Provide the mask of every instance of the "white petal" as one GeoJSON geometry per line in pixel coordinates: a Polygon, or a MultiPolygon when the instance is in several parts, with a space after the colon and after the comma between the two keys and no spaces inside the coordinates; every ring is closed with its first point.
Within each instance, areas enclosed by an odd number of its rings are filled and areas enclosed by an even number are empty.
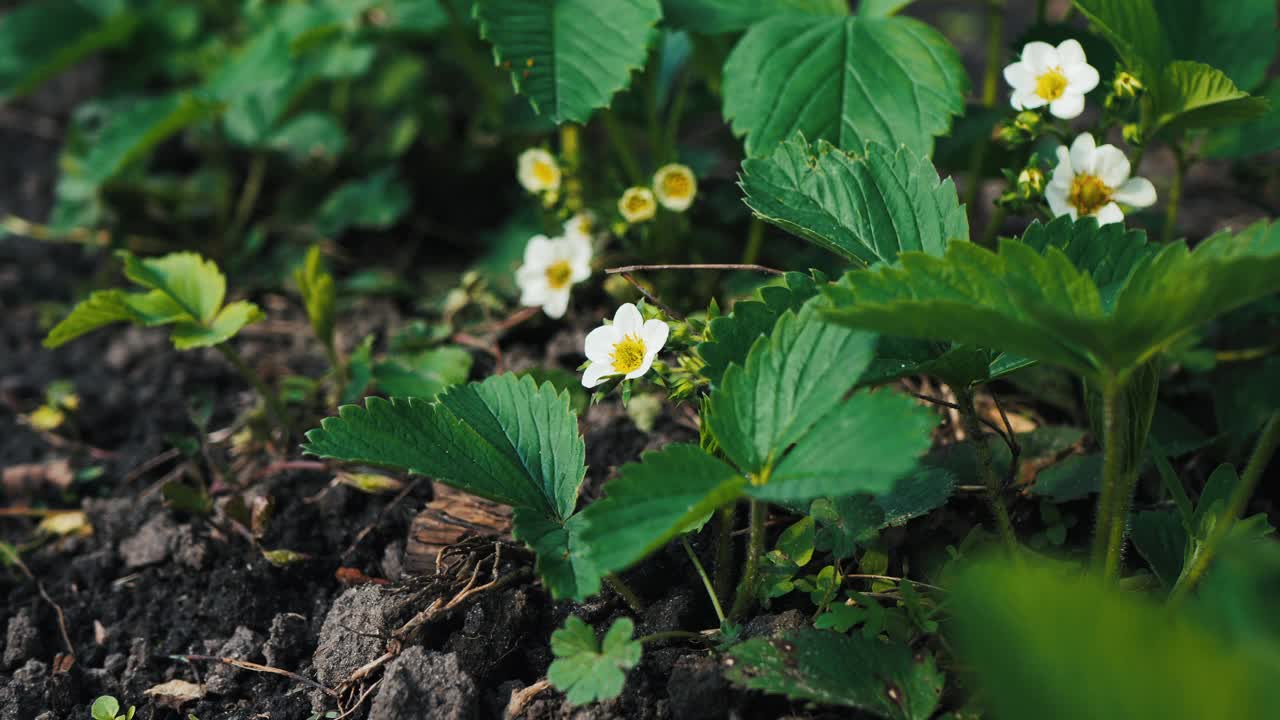
{"type": "Polygon", "coordinates": [[[1099,83],[1100,77],[1097,69],[1087,64],[1072,65],[1064,69],[1064,73],[1068,81],[1068,90],[1083,94],[1087,93],[1096,88],[1099,83]]]}
{"type": "Polygon", "coordinates": [[[1050,68],[1060,65],[1059,57],[1055,48],[1047,43],[1039,41],[1035,41],[1025,45],[1021,55],[1022,62],[1027,65],[1033,76],[1039,76],[1050,68]]]}
{"type": "Polygon", "coordinates": [[[1114,146],[1107,144],[1097,148],[1094,155],[1094,166],[1093,173],[1099,177],[1105,185],[1112,189],[1119,188],[1129,177],[1131,170],[1130,162],[1123,152],[1114,146]]]}
{"type": "Polygon", "coordinates": [[[640,335],[645,345],[646,353],[652,353],[656,354],[665,344],[669,335],[669,326],[663,321],[655,319],[646,320],[641,329],[640,335]]]}
{"type": "Polygon", "coordinates": [[[549,296],[550,290],[545,281],[540,283],[536,282],[521,286],[522,291],[520,301],[521,305],[528,307],[538,307],[542,306],[546,303],[549,296]]]}
{"type": "Polygon", "coordinates": [[[540,265],[544,267],[554,261],[555,251],[555,244],[544,235],[536,235],[529,239],[524,252],[524,264],[529,265],[540,265]]]}
{"type": "Polygon", "coordinates": [[[1064,68],[1070,66],[1082,64],[1086,63],[1086,56],[1082,46],[1076,39],[1068,39],[1059,44],[1056,48],[1059,61],[1064,68]]]}
{"type": "Polygon", "coordinates": [[[1071,164],[1069,151],[1066,146],[1058,146],[1055,150],[1058,162],[1055,168],[1055,181],[1057,178],[1057,173],[1064,170],[1069,175],[1073,175],[1074,171],[1071,164]]]}
{"type": "Polygon", "coordinates": [[[615,314],[613,326],[617,329],[619,336],[638,334],[642,330],[643,318],[637,307],[631,303],[625,303],[619,307],[615,314]]]}
{"type": "Polygon", "coordinates": [[[1055,217],[1069,214],[1073,214],[1074,210],[1067,202],[1068,191],[1067,187],[1056,183],[1051,183],[1045,188],[1044,195],[1055,217]]]}
{"type": "Polygon", "coordinates": [[[1147,178],[1135,177],[1129,179],[1117,188],[1113,194],[1114,199],[1129,206],[1143,208],[1155,204],[1157,197],[1156,191],[1152,183],[1147,178]]]}
{"type": "Polygon", "coordinates": [[[1080,115],[1084,109],[1085,103],[1084,95],[1080,94],[1068,89],[1059,99],[1050,103],[1050,113],[1056,117],[1063,119],[1071,119],[1080,115]]]}
{"type": "Polygon", "coordinates": [[[1026,89],[1015,92],[1011,101],[1015,109],[1026,110],[1039,108],[1045,105],[1046,101],[1031,89],[1026,89]]]}
{"type": "Polygon", "coordinates": [[[547,316],[556,319],[563,317],[566,311],[570,296],[570,292],[568,288],[564,288],[556,290],[549,290],[545,301],[543,305],[543,309],[547,316]]]}
{"type": "Polygon", "coordinates": [[[1122,222],[1124,217],[1123,213],[1115,202],[1110,202],[1097,211],[1094,215],[1099,225],[1122,222]]]}
{"type": "Polygon", "coordinates": [[[1036,79],[1024,62],[1015,62],[1005,67],[1003,73],[1003,77],[1010,86],[1016,89],[1021,89],[1034,86],[1036,79]]]}
{"type": "Polygon", "coordinates": [[[614,347],[620,339],[620,334],[614,325],[605,325],[594,329],[586,337],[584,348],[584,353],[591,362],[604,365],[608,365],[611,361],[611,357],[614,347]]]}
{"type": "Polygon", "coordinates": [[[611,373],[612,367],[606,363],[593,362],[591,365],[587,367],[583,374],[582,383],[584,387],[591,388],[601,384],[611,373]]]}
{"type": "Polygon", "coordinates": [[[1078,174],[1083,173],[1094,174],[1094,157],[1096,144],[1092,135],[1088,133],[1081,133],[1073,142],[1070,149],[1070,160],[1073,171],[1078,174]]]}

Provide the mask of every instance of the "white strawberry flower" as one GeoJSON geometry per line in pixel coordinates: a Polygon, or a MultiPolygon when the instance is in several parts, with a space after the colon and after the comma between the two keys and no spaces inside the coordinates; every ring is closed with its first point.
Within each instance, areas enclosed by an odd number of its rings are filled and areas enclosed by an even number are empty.
{"type": "Polygon", "coordinates": [[[585,370],[582,380],[583,387],[592,388],[604,382],[608,377],[621,375],[626,379],[634,379],[642,376],[650,369],[656,356],[668,339],[669,328],[665,322],[656,319],[644,320],[635,304],[627,303],[617,308],[612,325],[604,325],[593,330],[586,336],[585,353],[591,364],[585,370]]]}
{"type": "Polygon", "coordinates": [[[676,163],[672,163],[663,166],[656,171],[653,178],[652,186],[658,201],[664,208],[676,212],[682,212],[688,209],[692,203],[697,191],[697,185],[696,178],[690,168],[684,165],[676,163]]]}
{"type": "Polygon", "coordinates": [[[570,237],[575,236],[585,238],[589,240],[594,237],[596,229],[596,219],[594,213],[586,209],[575,214],[566,221],[563,226],[565,237],[570,237]]]}
{"type": "Polygon", "coordinates": [[[1149,180],[1139,177],[1130,177],[1131,165],[1124,153],[1110,144],[1096,146],[1093,136],[1083,132],[1073,142],[1069,150],[1061,145],[1057,150],[1058,163],[1051,179],[1043,194],[1055,216],[1069,215],[1072,219],[1089,216],[1095,217],[1099,224],[1122,222],[1124,215],[1119,203],[1138,208],[1152,206],[1156,201],[1156,190],[1149,180]]]}
{"type": "Polygon", "coordinates": [[[567,308],[571,286],[589,277],[591,273],[592,246],[588,237],[572,236],[549,239],[541,234],[530,239],[524,252],[524,263],[516,270],[516,281],[521,290],[520,304],[527,306],[541,306],[548,317],[559,318],[563,316],[567,308]]]}
{"type": "Polygon", "coordinates": [[[547,151],[539,148],[530,148],[521,153],[518,159],[517,175],[520,183],[530,193],[550,192],[554,193],[558,191],[561,183],[561,170],[554,156],[547,151]]]}
{"type": "Polygon", "coordinates": [[[1004,68],[1004,77],[1013,89],[1011,103],[1014,109],[1027,110],[1048,105],[1050,113],[1059,118],[1070,119],[1080,115],[1085,105],[1085,95],[1099,84],[1099,72],[1087,62],[1083,48],[1077,40],[1069,39],[1055,47],[1045,42],[1035,41],[1024,45],[1020,60],[1004,68]]]}
{"type": "Polygon", "coordinates": [[[618,210],[628,224],[635,224],[648,221],[655,216],[657,205],[653,192],[647,187],[634,186],[626,189],[618,202],[618,210]]]}

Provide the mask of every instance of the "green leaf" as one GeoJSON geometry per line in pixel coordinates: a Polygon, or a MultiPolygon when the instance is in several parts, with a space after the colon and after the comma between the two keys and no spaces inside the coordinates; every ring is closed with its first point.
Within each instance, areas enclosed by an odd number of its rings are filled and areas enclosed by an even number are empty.
{"type": "Polygon", "coordinates": [[[1154,76],[1175,57],[1165,34],[1159,30],[1162,26],[1161,20],[1151,0],[1075,0],[1075,4],[1096,29],[1111,42],[1126,63],[1138,70],[1145,80],[1154,76]]]}
{"type": "Polygon", "coordinates": [[[578,705],[617,697],[623,689],[627,671],[639,664],[643,649],[640,643],[632,639],[635,624],[628,618],[618,618],[608,630],[602,644],[598,641],[594,630],[581,619],[571,615],[566,620],[565,625],[551,634],[551,649],[555,658],[547,672],[547,678],[553,687],[565,693],[570,704],[578,705]]]}
{"type": "Polygon", "coordinates": [[[1275,59],[1279,42],[1277,34],[1277,7],[1274,0],[1237,0],[1231,4],[1230,12],[1223,12],[1221,3],[1211,0],[1154,0],[1154,6],[1174,55],[1177,59],[1196,61],[1221,69],[1241,88],[1253,90],[1264,80],[1268,66],[1275,59]]]}
{"type": "Polygon", "coordinates": [[[678,443],[666,446],[660,451],[646,453],[640,462],[624,465],[616,478],[604,486],[605,497],[588,506],[580,515],[585,524],[581,539],[589,549],[589,557],[603,573],[624,570],[673,538],[701,524],[712,510],[739,497],[745,480],[739,472],[695,445],[678,443]]]}
{"type": "Polygon", "coordinates": [[[966,243],[952,243],[942,259],[919,253],[903,253],[898,267],[852,271],[838,285],[825,289],[834,307],[825,314],[842,323],[915,338],[956,341],[1004,350],[1063,367],[1098,381],[1124,377],[1187,334],[1222,313],[1280,289],[1280,224],[1257,224],[1237,234],[1219,233],[1190,252],[1182,242],[1135,252],[1128,241],[1107,245],[1120,231],[1095,228],[1081,234],[1073,224],[1059,220],[1042,229],[1055,237],[1041,252],[1030,243],[1012,240],[1002,242],[998,253],[966,243]],[[1100,287],[1092,273],[1101,279],[1124,279],[1100,287]],[[1073,256],[1086,267],[1076,267],[1073,256]]]}
{"type": "Polygon", "coordinates": [[[663,0],[664,23],[672,27],[702,34],[718,34],[740,31],[771,17],[781,15],[843,16],[849,14],[848,2],[844,0],[754,0],[750,3],[739,0],[663,0]]]}
{"type": "Polygon", "coordinates": [[[805,516],[787,528],[779,535],[776,545],[776,550],[782,554],[787,560],[799,567],[807,565],[812,558],[814,552],[815,532],[815,523],[813,517],[805,516]]]}
{"type": "Polygon", "coordinates": [[[124,274],[132,281],[144,287],[161,292],[175,303],[193,321],[206,324],[214,321],[222,305],[226,289],[225,277],[214,262],[192,252],[173,253],[157,258],[138,258],[127,251],[120,251],[116,254],[124,262],[124,274]]]}
{"type": "Polygon", "coordinates": [[[882,335],[877,348],[876,357],[861,379],[861,385],[872,386],[913,375],[932,375],[955,387],[971,387],[994,380],[1034,364],[1034,361],[1015,355],[967,345],[943,343],[882,335]]]}
{"type": "Polygon", "coordinates": [[[549,383],[538,387],[532,380],[507,373],[446,391],[434,403],[414,398],[367,398],[365,407],[349,405],[339,409],[339,416],[324,419],[321,428],[308,431],[305,451],[318,457],[360,463],[416,473],[497,502],[539,510],[547,516],[563,522],[572,513],[584,472],[585,446],[577,431],[576,416],[568,407],[568,394],[557,395],[549,383]]]}
{"type": "Polygon", "coordinates": [[[332,160],[340,156],[347,144],[346,132],[332,115],[321,112],[308,112],[299,115],[283,124],[266,139],[265,144],[268,148],[288,154],[298,164],[313,158],[320,157],[332,160]]]}
{"type": "Polygon", "coordinates": [[[788,311],[778,321],[770,337],[757,339],[743,367],[734,365],[726,371],[720,387],[710,396],[708,423],[724,454],[746,473],[756,475],[772,467],[787,449],[801,439],[818,419],[837,407],[871,359],[875,336],[821,322],[810,307],[798,314],[788,311]]]}
{"type": "Polygon", "coordinates": [[[222,308],[208,326],[185,322],[177,322],[170,336],[176,349],[185,350],[202,347],[211,347],[222,343],[234,336],[245,326],[265,319],[265,315],[255,303],[244,301],[237,301],[222,308]]]}
{"type": "Polygon", "coordinates": [[[746,491],[755,497],[776,501],[798,501],[826,495],[837,496],[863,492],[883,492],[914,466],[914,457],[926,448],[934,417],[909,399],[886,392],[861,393],[845,399],[869,361],[876,342],[873,335],[846,331],[818,320],[812,306],[798,314],[785,313],[769,338],[758,339],[743,368],[734,364],[726,371],[722,383],[709,400],[708,426],[726,456],[753,481],[746,491]]]}
{"type": "Polygon", "coordinates": [[[865,17],[887,17],[895,14],[900,10],[910,4],[915,0],[859,0],[858,5],[858,14],[865,17]]]}
{"type": "Polygon", "coordinates": [[[894,149],[874,142],[867,145],[863,156],[848,155],[824,141],[817,142],[816,154],[801,135],[781,143],[769,159],[745,159],[741,181],[746,203],[759,217],[852,261],[867,265],[893,262],[902,251],[918,251],[941,256],[948,241],[969,239],[968,221],[951,179],[940,181],[933,165],[904,146],[894,149]]]}
{"type": "Polygon", "coordinates": [[[1056,502],[1065,502],[1082,498],[1101,490],[1102,456],[1098,453],[1085,455],[1071,455],[1039,472],[1030,490],[1033,495],[1048,498],[1056,502]]]}
{"type": "Polygon", "coordinates": [[[886,390],[872,393],[863,392],[855,395],[820,419],[778,463],[767,483],[748,488],[747,492],[758,498],[780,501],[806,500],[822,496],[838,496],[856,493],[885,493],[916,466],[916,459],[929,447],[931,430],[939,423],[936,416],[910,399],[886,390]]]}
{"type": "Polygon", "coordinates": [[[1260,118],[1266,114],[1268,107],[1266,99],[1252,96],[1237,87],[1222,71],[1205,64],[1189,61],[1175,61],[1164,68],[1157,84],[1152,90],[1155,118],[1152,134],[1163,131],[1174,132],[1187,129],[1210,128],[1241,123],[1260,118]]]}
{"type": "Polygon", "coordinates": [[[1153,510],[1136,513],[1132,518],[1130,539],[1136,549],[1166,589],[1171,589],[1181,573],[1186,547],[1187,535],[1176,512],[1171,510],[1153,510]]]}
{"type": "Polygon", "coordinates": [[[932,656],[926,649],[913,653],[910,647],[861,636],[851,636],[816,630],[800,630],[776,639],[755,638],[732,648],[725,675],[731,682],[744,687],[787,696],[792,699],[856,708],[879,717],[909,720],[926,720],[937,709],[946,678],[937,668],[932,656]]]}
{"type": "Polygon", "coordinates": [[[1074,576],[1060,566],[1037,565],[1024,559],[1016,566],[987,561],[964,569],[951,589],[948,606],[953,612],[952,629],[959,659],[974,670],[993,718],[1041,718],[1045,720],[1096,718],[1187,720],[1215,717],[1267,717],[1276,706],[1278,679],[1275,669],[1244,650],[1230,648],[1209,629],[1131,594],[1106,588],[1089,577],[1074,576]]]}
{"type": "Polygon", "coordinates": [[[752,26],[731,53],[724,67],[724,114],[736,134],[745,136],[748,156],[765,155],[800,131],[814,140],[826,140],[847,151],[859,151],[871,140],[894,147],[904,144],[919,155],[931,154],[933,138],[948,131],[952,117],[963,111],[967,77],[956,52],[941,34],[917,20],[901,18],[778,16],[752,26]]]}
{"type": "Polygon", "coordinates": [[[535,110],[558,124],[568,122],[585,123],[595,109],[607,106],[615,93],[627,86],[632,71],[644,65],[651,33],[663,13],[658,0],[478,0],[474,6],[481,36],[493,44],[495,64],[511,69],[513,84],[517,92],[527,96],[535,110]]]}
{"type": "Polygon", "coordinates": [[[133,320],[135,316],[124,299],[124,293],[118,290],[94,291],[87,299],[77,304],[70,313],[51,330],[44,340],[43,345],[48,348],[56,348],[75,338],[104,326],[118,322],[125,322],[133,320]]]}
{"type": "Polygon", "coordinates": [[[535,570],[555,599],[584,599],[598,592],[604,574],[588,554],[588,547],[580,538],[585,525],[581,513],[571,516],[562,524],[536,510],[517,506],[513,519],[513,536],[533,549],[536,554],[535,570]]]}
{"type": "Polygon", "coordinates": [[[759,299],[745,300],[735,303],[731,314],[711,320],[706,339],[697,346],[697,352],[706,363],[703,373],[711,382],[713,387],[719,384],[730,363],[744,364],[748,354],[758,338],[770,334],[780,316],[788,310],[799,311],[806,301],[818,294],[818,285],[826,282],[825,276],[790,272],[785,275],[781,284],[764,286],[757,292],[759,299]]]}
{"type": "Polygon", "coordinates": [[[1255,120],[1217,129],[1207,136],[1202,149],[1206,156],[1217,158],[1231,158],[1235,159],[1255,156],[1280,148],[1280,78],[1273,78],[1258,94],[1268,102],[1269,108],[1265,115],[1255,120]]]}
{"type": "Polygon", "coordinates": [[[537,550],[539,571],[555,598],[583,598],[598,589],[599,578],[589,563],[575,564],[582,555],[575,546],[574,533],[579,529],[572,515],[585,470],[585,449],[567,393],[558,394],[548,382],[539,387],[532,379],[507,373],[447,390],[434,403],[416,398],[366,398],[365,407],[350,405],[339,408],[339,416],[325,419],[321,428],[308,431],[304,451],[315,456],[416,473],[476,495],[515,507],[514,534],[537,550]]]}
{"type": "Polygon", "coordinates": [[[169,95],[133,100],[110,116],[84,161],[84,180],[95,185],[100,185],[113,177],[126,166],[181,130],[216,115],[220,110],[217,105],[190,93],[175,93],[169,95]]]}
{"type": "Polygon", "coordinates": [[[115,720],[120,707],[118,702],[113,696],[101,696],[94,700],[91,709],[91,713],[93,720],[115,720]]]}
{"type": "Polygon", "coordinates": [[[466,381],[470,373],[473,360],[469,352],[462,348],[454,346],[448,346],[406,355],[394,356],[386,361],[375,364],[373,368],[373,377],[380,390],[387,395],[431,399],[447,388],[466,381]]]}
{"type": "Polygon", "coordinates": [[[327,347],[332,347],[333,339],[336,293],[333,277],[322,267],[320,245],[313,245],[308,249],[303,265],[294,272],[294,279],[299,288],[310,323],[317,338],[327,347]]]}
{"type": "Polygon", "coordinates": [[[66,68],[97,51],[121,45],[128,40],[140,19],[139,13],[133,10],[114,12],[94,8],[91,3],[80,0],[45,0],[37,3],[21,4],[6,12],[0,26],[0,102],[8,101],[26,94],[66,68]]]}
{"type": "Polygon", "coordinates": [[[316,227],[324,234],[334,236],[351,227],[367,229],[385,229],[396,223],[409,207],[411,194],[397,176],[395,168],[387,168],[363,179],[348,181],[333,191],[321,205],[316,220],[316,227]]]}

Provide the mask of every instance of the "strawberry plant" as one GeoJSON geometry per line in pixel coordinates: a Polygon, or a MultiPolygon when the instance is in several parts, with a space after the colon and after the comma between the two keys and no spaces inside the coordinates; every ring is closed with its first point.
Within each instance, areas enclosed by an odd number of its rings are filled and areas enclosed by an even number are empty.
{"type": "MultiPolygon", "coordinates": [[[[1266,718],[1278,702],[1280,638],[1270,617],[1279,577],[1272,476],[1280,440],[1280,206],[1277,6],[1267,0],[1093,0],[980,3],[960,10],[901,0],[351,0],[173,4],[64,1],[16,7],[0,22],[0,98],[20,100],[95,53],[111,77],[64,119],[48,218],[4,217],[3,230],[43,267],[99,267],[94,281],[35,295],[15,324],[16,360],[0,368],[19,439],[56,448],[58,456],[5,468],[4,492],[28,499],[0,519],[32,525],[0,538],[20,582],[7,635],[21,666],[5,698],[78,682],[67,671],[90,637],[127,690],[144,671],[182,685],[181,712],[216,717],[233,670],[262,674],[249,697],[280,697],[263,715],[399,718],[448,706],[463,716],[595,713],[617,716],[968,718],[1266,718]],[[133,383],[142,374],[120,334],[69,341],[116,323],[164,329],[197,379],[178,374],[177,403],[139,400],[130,417],[180,406],[179,423],[163,418],[163,454],[122,470],[137,448],[102,448],[99,365],[63,360],[82,347],[133,383]],[[192,579],[180,597],[229,597],[197,608],[218,633],[171,635],[126,647],[75,597],[121,563],[130,574],[106,581],[114,593],[154,579],[192,579]],[[60,624],[53,682],[33,683],[32,607],[60,624]],[[281,442],[263,444],[262,418],[215,382],[228,365],[258,392],[281,442]],[[151,516],[118,523],[93,495],[135,498],[151,516]],[[105,561],[50,562],[97,536],[109,547],[105,561]],[[102,282],[114,256],[136,290],[102,282]],[[166,506],[133,485],[154,472],[166,506]],[[47,357],[25,348],[26,327],[38,328],[47,357]],[[306,687],[306,708],[272,682],[306,687]],[[148,655],[183,664],[143,671],[148,655]]],[[[90,714],[116,717],[120,703],[102,696],[90,714]]]]}

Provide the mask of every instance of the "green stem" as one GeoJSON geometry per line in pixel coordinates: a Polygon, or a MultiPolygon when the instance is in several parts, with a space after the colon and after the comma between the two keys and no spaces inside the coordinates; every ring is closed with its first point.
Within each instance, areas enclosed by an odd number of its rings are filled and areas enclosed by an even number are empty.
{"type": "Polygon", "coordinates": [[[987,492],[988,501],[1000,536],[1010,556],[1016,556],[1018,549],[1018,543],[1003,496],[1003,483],[996,472],[990,446],[982,432],[972,392],[966,389],[956,391],[963,428],[974,447],[987,492]]]}
{"type": "Polygon", "coordinates": [[[997,205],[993,211],[978,243],[983,247],[994,249],[999,231],[1003,225],[1008,213],[1007,209],[1003,206],[997,205]]]}
{"type": "Polygon", "coordinates": [[[619,594],[633,611],[641,614],[644,610],[644,603],[634,591],[616,574],[612,573],[605,576],[605,580],[613,590],[619,594]]]}
{"type": "Polygon", "coordinates": [[[269,412],[274,418],[278,426],[286,435],[286,441],[294,436],[290,420],[278,395],[271,390],[262,379],[243,359],[236,350],[228,344],[224,343],[215,346],[251,386],[256,390],[267,406],[269,412]]]}
{"type": "Polygon", "coordinates": [[[233,217],[225,235],[228,242],[233,243],[237,242],[242,231],[247,224],[260,192],[265,177],[266,165],[265,154],[253,154],[247,176],[238,199],[233,217]]]}
{"type": "Polygon", "coordinates": [[[753,218],[749,231],[746,245],[744,249],[741,264],[750,265],[756,263],[762,246],[765,228],[764,222],[759,218],[753,218]]]}
{"type": "Polygon", "coordinates": [[[759,560],[764,548],[765,525],[768,513],[767,504],[752,498],[749,502],[750,514],[749,539],[743,573],[730,615],[732,619],[739,619],[751,606],[754,600],[756,584],[758,580],[759,560]]]}
{"type": "Polygon", "coordinates": [[[663,147],[657,157],[659,164],[676,160],[678,156],[676,152],[678,141],[678,133],[687,97],[690,82],[691,70],[687,67],[680,75],[675,96],[668,109],[666,121],[666,127],[663,138],[663,147]]]}
{"type": "MultiPolygon", "coordinates": [[[[998,92],[1003,50],[1002,38],[1003,34],[1003,12],[1004,0],[988,0],[986,8],[987,43],[981,102],[984,107],[990,108],[995,106],[998,92]]],[[[970,182],[965,201],[966,206],[972,210],[977,202],[982,182],[982,169],[990,141],[989,136],[985,136],[974,147],[971,158],[969,176],[970,182]]]]}
{"type": "Polygon", "coordinates": [[[715,594],[717,598],[728,598],[730,589],[730,566],[732,562],[732,535],[735,512],[735,507],[731,504],[717,511],[715,531],[716,535],[715,578],[715,594]]]}
{"type": "Polygon", "coordinates": [[[1099,499],[1092,559],[1093,568],[1106,582],[1110,582],[1118,576],[1129,505],[1137,475],[1136,471],[1125,467],[1126,448],[1125,429],[1122,425],[1120,403],[1124,386],[1112,380],[1102,389],[1103,409],[1102,425],[1104,461],[1101,493],[1099,499]]]}
{"type": "Polygon", "coordinates": [[[702,581],[712,603],[715,612],[721,624],[725,622],[725,616],[719,600],[711,581],[702,564],[690,544],[686,535],[681,537],[682,544],[686,552],[702,581]]]}
{"type": "Polygon", "coordinates": [[[1280,444],[1280,411],[1275,411],[1264,428],[1241,478],[1228,501],[1227,507],[1215,524],[1209,536],[1178,579],[1170,595],[1168,602],[1171,607],[1177,607],[1186,599],[1207,570],[1213,557],[1237,520],[1244,512],[1263,474],[1280,444]]]}
{"type": "Polygon", "coordinates": [[[674,639],[703,639],[706,637],[700,633],[688,631],[672,630],[657,632],[637,638],[636,641],[642,644],[658,641],[674,639]]]}
{"type": "Polygon", "coordinates": [[[605,109],[600,115],[605,131],[614,147],[629,182],[634,185],[645,185],[634,150],[627,138],[625,132],[612,109],[605,109]]]}
{"type": "Polygon", "coordinates": [[[1175,156],[1175,165],[1174,172],[1171,182],[1162,232],[1162,242],[1167,243],[1172,242],[1176,234],[1176,228],[1180,203],[1183,191],[1184,178],[1188,163],[1185,154],[1180,145],[1175,142],[1172,146],[1175,156]]]}

